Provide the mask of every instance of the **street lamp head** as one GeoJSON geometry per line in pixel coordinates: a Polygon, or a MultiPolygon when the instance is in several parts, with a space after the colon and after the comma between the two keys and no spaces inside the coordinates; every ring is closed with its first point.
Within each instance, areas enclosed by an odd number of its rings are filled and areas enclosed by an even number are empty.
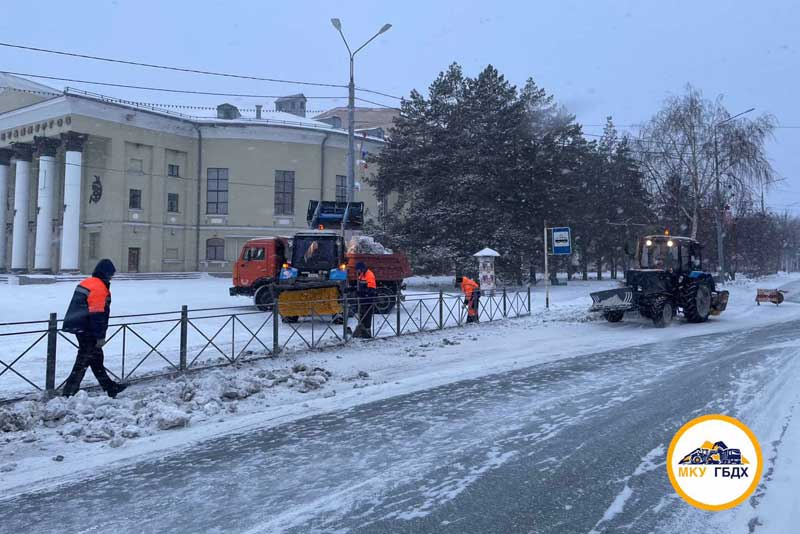
{"type": "Polygon", "coordinates": [[[392,26],[391,24],[387,23],[386,25],[385,23],[379,31],[379,35],[380,34],[384,33],[389,30],[392,26]]]}
{"type": "Polygon", "coordinates": [[[332,18],[331,21],[333,27],[339,31],[341,31],[341,22],[339,18],[332,18]]]}

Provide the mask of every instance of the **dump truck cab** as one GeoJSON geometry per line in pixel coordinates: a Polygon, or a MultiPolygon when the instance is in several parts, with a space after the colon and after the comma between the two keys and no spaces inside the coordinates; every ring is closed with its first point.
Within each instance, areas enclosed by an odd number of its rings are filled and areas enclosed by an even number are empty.
{"type": "Polygon", "coordinates": [[[242,248],[239,257],[233,266],[233,285],[230,289],[230,295],[243,295],[252,296],[261,286],[272,283],[278,279],[282,265],[286,262],[289,249],[288,239],[281,237],[265,237],[248,240],[242,248]]]}

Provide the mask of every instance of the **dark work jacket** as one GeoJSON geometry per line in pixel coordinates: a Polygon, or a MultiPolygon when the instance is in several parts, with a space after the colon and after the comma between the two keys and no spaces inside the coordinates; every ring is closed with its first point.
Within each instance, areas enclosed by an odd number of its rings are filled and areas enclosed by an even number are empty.
{"type": "Polygon", "coordinates": [[[101,339],[105,337],[108,326],[111,300],[110,283],[101,277],[93,276],[82,281],[76,288],[64,318],[63,331],[81,336],[92,337],[96,339],[101,339]]]}

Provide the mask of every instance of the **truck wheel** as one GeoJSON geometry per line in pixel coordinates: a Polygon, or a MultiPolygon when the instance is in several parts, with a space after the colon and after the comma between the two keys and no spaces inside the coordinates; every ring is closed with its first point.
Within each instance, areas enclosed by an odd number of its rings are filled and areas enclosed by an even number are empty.
{"type": "Polygon", "coordinates": [[[282,322],[287,323],[295,323],[299,322],[299,316],[282,316],[282,322]]]}
{"type": "Polygon", "coordinates": [[[609,322],[614,323],[619,322],[623,319],[624,311],[618,310],[613,311],[608,311],[603,314],[604,318],[609,322]]]}
{"type": "Polygon", "coordinates": [[[671,324],[674,314],[674,308],[671,302],[666,297],[660,297],[655,300],[652,309],[651,314],[654,325],[659,328],[663,328],[671,324]]]}
{"type": "Polygon", "coordinates": [[[379,314],[389,314],[393,309],[396,302],[396,293],[392,289],[383,287],[376,290],[378,295],[375,302],[375,312],[379,314]]]}
{"type": "Polygon", "coordinates": [[[697,282],[693,282],[686,287],[684,294],[684,315],[689,322],[694,323],[701,323],[707,321],[711,310],[711,292],[707,284],[697,282]]]}
{"type": "Polygon", "coordinates": [[[273,308],[275,299],[273,288],[267,285],[264,285],[257,289],[254,298],[254,305],[261,311],[268,311],[273,308]]]}

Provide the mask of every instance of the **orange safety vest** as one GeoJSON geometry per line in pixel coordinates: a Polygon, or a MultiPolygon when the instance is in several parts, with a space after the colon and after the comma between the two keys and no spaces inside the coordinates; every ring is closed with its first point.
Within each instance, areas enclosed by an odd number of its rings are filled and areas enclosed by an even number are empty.
{"type": "Polygon", "coordinates": [[[373,272],[368,268],[366,271],[360,274],[358,278],[359,282],[365,282],[368,289],[377,289],[377,285],[376,278],[373,272]]]}
{"type": "Polygon", "coordinates": [[[103,313],[107,312],[107,306],[110,302],[110,292],[101,279],[94,277],[89,277],[80,282],[79,286],[88,290],[87,301],[88,309],[89,313],[103,313]]]}
{"type": "Polygon", "coordinates": [[[479,285],[473,280],[463,276],[461,286],[462,291],[467,298],[470,298],[475,290],[479,288],[479,285]]]}

